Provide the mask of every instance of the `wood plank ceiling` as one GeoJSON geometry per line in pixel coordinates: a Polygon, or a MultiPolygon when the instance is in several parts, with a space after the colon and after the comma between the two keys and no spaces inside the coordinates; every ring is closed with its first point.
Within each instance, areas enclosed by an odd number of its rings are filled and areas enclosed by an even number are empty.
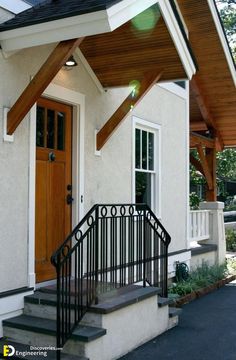
{"type": "Polygon", "coordinates": [[[131,21],[125,24],[111,33],[108,33],[94,36],[86,37],[80,47],[80,49],[97,76],[104,88],[108,87],[127,86],[133,80],[139,80],[143,78],[144,73],[152,71],[156,73],[162,73],[162,81],[166,81],[176,79],[185,79],[186,75],[171,37],[163,19],[159,12],[158,6],[156,5],[139,15],[138,22],[131,21]],[[143,30],[139,29],[145,24],[151,24],[150,29],[143,30]]]}
{"type": "MultiPolygon", "coordinates": [[[[201,90],[217,129],[223,141],[224,146],[236,146],[236,89],[233,82],[229,68],[212,16],[207,0],[178,0],[179,7],[183,16],[189,32],[190,43],[198,63],[199,69],[196,77],[201,86],[201,90]]],[[[190,127],[192,131],[198,132],[204,134],[207,129],[206,125],[192,90],[190,96],[190,127]]]]}

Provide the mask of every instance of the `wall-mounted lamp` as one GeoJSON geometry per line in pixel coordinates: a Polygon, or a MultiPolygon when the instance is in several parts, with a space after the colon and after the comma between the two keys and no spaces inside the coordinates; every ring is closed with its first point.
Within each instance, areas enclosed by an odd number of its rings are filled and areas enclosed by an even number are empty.
{"type": "Polygon", "coordinates": [[[64,66],[69,69],[70,68],[77,66],[78,64],[75,60],[73,56],[70,56],[70,57],[66,62],[64,66]]]}

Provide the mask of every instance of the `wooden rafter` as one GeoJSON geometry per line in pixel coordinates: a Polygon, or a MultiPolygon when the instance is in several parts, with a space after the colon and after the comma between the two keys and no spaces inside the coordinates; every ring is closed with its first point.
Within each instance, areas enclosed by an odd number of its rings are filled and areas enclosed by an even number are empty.
{"type": "Polygon", "coordinates": [[[79,38],[60,42],[52,52],[48,58],[26,88],[13,106],[8,113],[7,124],[7,131],[11,136],[26,115],[34,104],[42,94],[47,87],[68,59],[73,53],[77,47],[81,44],[83,38],[79,38]]]}
{"type": "Polygon", "coordinates": [[[111,117],[97,134],[97,150],[101,150],[101,149],[124,119],[127,117],[130,112],[139,102],[159,79],[161,78],[162,73],[149,72],[144,75],[143,79],[140,84],[136,89],[132,90],[128,97],[124,101],[111,117]]]}
{"type": "Polygon", "coordinates": [[[191,89],[198,105],[203,118],[209,130],[213,130],[215,138],[216,138],[216,144],[217,150],[222,151],[224,147],[223,141],[220,133],[217,127],[209,108],[207,100],[204,94],[198,79],[196,75],[192,78],[192,79],[190,83],[191,89]]]}
{"type": "Polygon", "coordinates": [[[205,178],[206,178],[207,183],[209,190],[212,190],[213,188],[213,180],[211,170],[210,170],[208,162],[204,153],[203,148],[201,145],[196,145],[197,149],[201,163],[205,178]]]}
{"type": "Polygon", "coordinates": [[[194,132],[190,132],[190,141],[191,147],[196,147],[194,146],[198,145],[198,144],[208,148],[214,148],[215,146],[215,140],[210,138],[208,138],[199,134],[194,132]]]}

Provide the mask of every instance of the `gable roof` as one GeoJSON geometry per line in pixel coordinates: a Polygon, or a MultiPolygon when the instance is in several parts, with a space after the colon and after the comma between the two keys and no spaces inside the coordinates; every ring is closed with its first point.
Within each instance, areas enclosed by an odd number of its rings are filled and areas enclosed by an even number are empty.
{"type": "Polygon", "coordinates": [[[66,0],[68,1],[60,0],[47,0],[41,1],[31,0],[30,2],[33,7],[16,15],[13,19],[11,19],[0,25],[0,32],[19,28],[46,22],[65,18],[99,11],[106,10],[112,6],[122,1],[123,0],[66,0]]]}

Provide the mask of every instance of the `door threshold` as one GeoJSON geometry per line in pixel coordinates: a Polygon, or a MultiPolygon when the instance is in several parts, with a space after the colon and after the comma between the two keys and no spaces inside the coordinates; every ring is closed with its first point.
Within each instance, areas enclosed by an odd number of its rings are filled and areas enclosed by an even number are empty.
{"type": "Polygon", "coordinates": [[[46,281],[38,283],[36,283],[35,288],[36,290],[41,288],[44,287],[54,285],[56,284],[56,279],[54,279],[52,280],[46,281]]]}

